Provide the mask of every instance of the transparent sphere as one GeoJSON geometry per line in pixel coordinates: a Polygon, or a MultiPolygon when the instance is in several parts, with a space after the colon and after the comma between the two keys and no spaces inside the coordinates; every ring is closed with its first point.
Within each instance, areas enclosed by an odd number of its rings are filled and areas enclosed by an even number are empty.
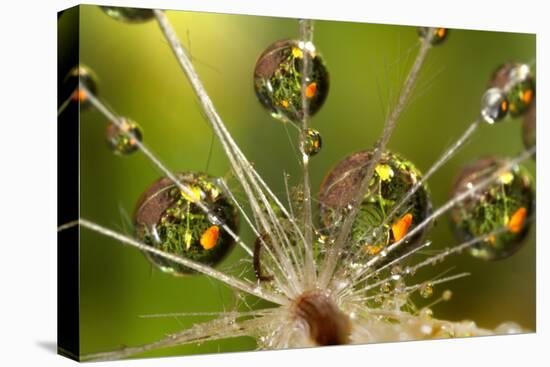
{"type": "Polygon", "coordinates": [[[111,150],[118,155],[128,155],[138,150],[137,141],[141,142],[143,138],[143,132],[140,126],[134,121],[124,117],[121,117],[122,123],[122,127],[120,128],[112,122],[109,122],[106,129],[106,140],[111,150]]]}
{"type": "Polygon", "coordinates": [[[98,79],[95,73],[87,66],[81,64],[72,68],[65,77],[63,84],[63,90],[64,100],[70,98],[73,103],[79,103],[82,110],[90,107],[90,104],[87,92],[83,89],[79,89],[79,81],[83,84],[90,93],[96,95],[98,91],[98,79]]]}
{"type": "Polygon", "coordinates": [[[261,54],[256,63],[254,74],[254,86],[256,94],[260,102],[271,114],[275,118],[282,121],[296,123],[300,122],[304,118],[303,93],[307,101],[308,108],[307,112],[310,117],[319,111],[327,96],[329,88],[329,75],[323,60],[312,44],[294,40],[281,40],[272,44],[261,54]],[[310,74],[306,79],[302,94],[302,73],[304,66],[304,55],[309,55],[310,74]]]}
{"type": "MultiPolygon", "coordinates": [[[[211,266],[216,265],[227,255],[234,245],[234,239],[222,228],[221,223],[227,225],[233,232],[238,233],[239,223],[236,209],[212,177],[204,173],[184,172],[176,175],[178,179],[192,190],[192,196],[185,195],[169,178],[162,178],[154,182],[141,196],[137,203],[134,215],[135,230],[137,237],[145,243],[158,249],[211,266]],[[197,204],[199,200],[211,210],[211,215],[204,213],[197,204]]],[[[180,264],[146,252],[147,258],[162,271],[177,275],[181,274],[192,273],[192,270],[180,264]]]]}
{"type": "MultiPolygon", "coordinates": [[[[450,213],[452,227],[456,236],[462,243],[500,230],[502,231],[492,235],[485,240],[470,248],[469,251],[474,257],[486,260],[493,260],[505,258],[513,254],[521,247],[530,227],[530,218],[534,213],[534,205],[535,195],[533,182],[527,171],[521,165],[516,165],[509,170],[501,173],[495,181],[484,189],[477,191],[454,207],[450,213]]],[[[453,196],[460,194],[491,176],[508,162],[505,158],[489,157],[477,161],[463,168],[456,179],[452,192],[453,196]]]]}
{"type": "MultiPolygon", "coordinates": [[[[370,256],[380,253],[387,245],[400,240],[430,215],[432,208],[427,186],[422,184],[418,189],[396,212],[391,218],[386,218],[395,206],[403,199],[405,195],[422,176],[420,172],[413,163],[396,154],[386,151],[381,155],[381,159],[376,166],[367,193],[364,197],[355,221],[352,226],[352,242],[356,248],[351,251],[363,251],[370,256]],[[376,234],[374,229],[381,229],[376,234]]],[[[340,162],[327,173],[322,183],[319,195],[321,224],[329,229],[341,222],[358,191],[373,156],[372,150],[353,153],[340,162]]],[[[429,227],[428,225],[411,237],[408,242],[409,246],[401,246],[403,250],[421,241],[429,227]]],[[[394,256],[401,252],[397,251],[394,256]]]]}
{"type": "Polygon", "coordinates": [[[418,33],[421,38],[427,38],[430,34],[431,33],[431,44],[433,45],[437,45],[443,43],[446,39],[448,35],[449,31],[447,28],[438,28],[422,27],[418,27],[417,30],[418,33]]]}
{"type": "Polygon", "coordinates": [[[482,97],[481,108],[481,116],[486,123],[490,124],[494,124],[494,123],[502,120],[506,116],[508,111],[509,105],[506,95],[501,89],[497,88],[491,88],[486,91],[482,97]]]}
{"type": "Polygon", "coordinates": [[[309,156],[313,156],[319,153],[322,147],[322,139],[320,134],[318,131],[311,128],[308,128],[306,132],[306,138],[304,144],[304,152],[309,156]]]}
{"type": "Polygon", "coordinates": [[[148,21],[154,18],[154,13],[151,9],[147,9],[126,7],[99,6],[99,7],[108,15],[117,20],[130,23],[140,23],[148,21]]]}
{"type": "Polygon", "coordinates": [[[498,67],[493,74],[489,84],[490,88],[496,87],[505,91],[507,99],[509,103],[509,112],[514,117],[518,116],[526,112],[534,100],[535,92],[535,82],[530,69],[528,65],[517,63],[507,63],[498,67]]]}

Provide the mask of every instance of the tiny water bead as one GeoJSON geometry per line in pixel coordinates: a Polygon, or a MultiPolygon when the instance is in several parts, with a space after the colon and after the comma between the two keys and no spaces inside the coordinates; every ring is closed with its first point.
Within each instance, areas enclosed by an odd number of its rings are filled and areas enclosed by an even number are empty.
{"type": "Polygon", "coordinates": [[[304,149],[304,153],[311,157],[319,153],[322,147],[322,139],[320,134],[318,131],[311,128],[308,128],[305,134],[304,149]]]}
{"type": "MultiPolygon", "coordinates": [[[[192,195],[188,195],[183,192],[168,178],[162,178],[156,181],[143,193],[138,201],[134,215],[134,220],[137,237],[145,243],[160,250],[175,254],[207,265],[213,266],[220,262],[229,252],[233,248],[234,242],[233,238],[221,227],[221,223],[226,225],[237,234],[239,226],[237,211],[216,183],[215,179],[205,173],[185,172],[175,175],[180,182],[190,188],[192,195]],[[197,202],[201,202],[212,211],[210,216],[200,209],[197,202]]],[[[173,274],[184,274],[194,272],[182,265],[155,255],[145,253],[148,259],[156,266],[165,272],[173,274]]]]}
{"type": "Polygon", "coordinates": [[[143,133],[141,127],[134,121],[121,116],[122,124],[121,128],[120,128],[112,122],[109,122],[106,129],[106,140],[111,150],[117,155],[127,155],[135,152],[138,148],[137,141],[141,142],[143,138],[143,133]]]}
{"type": "Polygon", "coordinates": [[[446,302],[451,300],[453,294],[451,290],[447,289],[442,294],[441,299],[446,302]]]}
{"type": "Polygon", "coordinates": [[[271,114],[274,118],[286,122],[298,123],[304,116],[304,110],[302,102],[302,72],[304,65],[304,55],[308,56],[310,68],[310,74],[306,79],[303,93],[307,101],[308,108],[307,115],[312,116],[321,108],[328,94],[329,86],[329,75],[324,62],[312,43],[293,40],[281,40],[272,44],[261,54],[256,63],[254,74],[254,86],[256,94],[260,102],[271,114]]]}
{"type": "MultiPolygon", "coordinates": [[[[427,186],[423,185],[403,204],[392,218],[386,218],[395,206],[421,177],[420,171],[409,161],[396,154],[386,151],[381,156],[380,160],[376,166],[369,186],[369,190],[364,197],[351,231],[352,241],[355,247],[350,251],[364,251],[366,255],[370,256],[384,253],[383,249],[389,244],[400,240],[413,228],[424,220],[431,212],[432,208],[427,186]],[[373,234],[374,229],[378,228],[383,225],[381,232],[373,234]]],[[[340,162],[327,173],[321,185],[319,196],[321,225],[329,228],[346,214],[347,207],[356,196],[369,164],[374,156],[372,150],[353,153],[340,162]]],[[[410,238],[409,244],[417,244],[426,232],[429,225],[410,238]]]]}
{"type": "Polygon", "coordinates": [[[131,23],[142,23],[150,20],[154,18],[154,12],[150,9],[146,9],[125,7],[99,6],[106,14],[115,19],[121,21],[131,23]]]}
{"type": "Polygon", "coordinates": [[[526,112],[529,107],[533,102],[535,94],[535,82],[529,66],[525,64],[515,63],[507,63],[498,67],[493,74],[489,84],[489,88],[500,88],[505,92],[509,103],[509,111],[512,117],[516,117],[526,112]]]}
{"type": "Polygon", "coordinates": [[[423,283],[422,283],[419,289],[419,293],[421,296],[421,297],[426,299],[432,297],[434,292],[433,285],[431,282],[425,282],[423,283]]]}
{"type": "Polygon", "coordinates": [[[432,45],[436,45],[440,44],[445,41],[448,35],[449,30],[446,28],[438,28],[422,27],[418,27],[417,29],[418,35],[422,38],[426,38],[429,36],[431,31],[431,43],[432,45]]]}
{"type": "MultiPolygon", "coordinates": [[[[469,249],[470,254],[477,258],[488,260],[494,260],[506,258],[514,253],[521,247],[530,227],[530,218],[534,213],[534,205],[535,195],[533,182],[526,169],[519,165],[515,165],[511,169],[500,174],[494,182],[485,188],[476,192],[460,203],[451,210],[451,222],[453,230],[460,241],[467,241],[484,236],[489,236],[469,249]],[[492,232],[500,230],[497,234],[492,232]]],[[[465,167],[458,176],[453,187],[453,195],[459,194],[473,187],[478,183],[490,177],[508,162],[505,158],[489,157],[477,161],[465,167]]]]}
{"type": "Polygon", "coordinates": [[[490,124],[494,124],[494,123],[502,120],[506,116],[508,111],[509,105],[506,95],[501,89],[497,88],[491,88],[486,91],[482,97],[481,108],[481,116],[486,123],[490,124]]]}
{"type": "Polygon", "coordinates": [[[64,80],[64,94],[66,95],[65,99],[70,97],[72,102],[79,103],[81,109],[89,108],[90,104],[88,97],[87,92],[79,87],[79,83],[82,83],[90,93],[96,95],[98,91],[98,84],[97,77],[93,71],[87,66],[81,64],[72,68],[68,73],[64,80]]]}

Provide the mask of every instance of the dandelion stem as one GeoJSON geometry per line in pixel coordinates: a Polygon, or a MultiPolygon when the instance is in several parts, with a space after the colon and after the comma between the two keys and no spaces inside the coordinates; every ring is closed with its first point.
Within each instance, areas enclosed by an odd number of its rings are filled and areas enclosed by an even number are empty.
{"type": "MultiPolygon", "coordinates": [[[[301,156],[302,154],[303,172],[304,208],[303,214],[305,245],[305,284],[306,288],[312,287],[316,280],[316,271],[314,263],[313,250],[313,232],[312,213],[311,192],[309,170],[309,156],[305,150],[307,142],[307,132],[309,125],[309,100],[306,95],[306,89],[311,73],[311,58],[309,52],[303,52],[303,68],[301,74],[301,94],[303,115],[302,120],[302,128],[299,134],[301,156]]],[[[304,43],[306,49],[313,39],[313,24],[311,20],[305,19],[299,20],[300,30],[300,41],[304,43]]]]}

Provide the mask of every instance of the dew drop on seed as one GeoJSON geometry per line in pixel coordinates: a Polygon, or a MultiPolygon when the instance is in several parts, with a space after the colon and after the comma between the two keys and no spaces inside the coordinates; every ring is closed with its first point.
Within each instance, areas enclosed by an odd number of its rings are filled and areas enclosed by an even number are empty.
{"type": "Polygon", "coordinates": [[[431,33],[431,44],[433,45],[437,45],[443,43],[446,39],[448,35],[449,31],[447,28],[438,28],[422,27],[418,27],[417,29],[418,35],[422,38],[427,38],[430,34],[431,33]]]}
{"type": "Polygon", "coordinates": [[[491,79],[488,84],[490,88],[496,87],[505,91],[509,105],[509,113],[514,117],[521,115],[527,112],[530,106],[534,103],[535,91],[535,81],[529,66],[521,63],[505,63],[497,68],[494,72],[491,79]]]}
{"type": "Polygon", "coordinates": [[[383,282],[380,286],[380,291],[383,293],[390,293],[392,289],[392,285],[391,282],[387,281],[388,282],[383,282]]]}
{"type": "Polygon", "coordinates": [[[143,138],[143,133],[141,128],[137,123],[130,119],[121,116],[121,127],[119,127],[112,122],[109,122],[106,129],[106,139],[109,146],[113,153],[117,155],[128,155],[138,150],[138,146],[137,141],[141,142],[143,138]]]}
{"type": "Polygon", "coordinates": [[[442,300],[445,301],[449,301],[452,297],[452,291],[448,289],[444,291],[442,295],[442,300]]]}
{"type": "Polygon", "coordinates": [[[304,153],[310,157],[315,155],[321,151],[322,145],[322,139],[320,134],[318,131],[311,128],[308,128],[305,135],[304,148],[304,153]]]}
{"type": "Polygon", "coordinates": [[[323,60],[311,43],[305,43],[295,40],[280,40],[269,46],[258,58],[254,72],[254,85],[256,94],[260,102],[271,114],[276,119],[286,122],[298,123],[304,118],[303,97],[307,99],[308,110],[307,116],[313,116],[321,108],[328,94],[329,86],[329,75],[323,60]],[[302,86],[302,72],[304,65],[304,56],[308,57],[310,68],[310,74],[304,86],[302,86]]]}
{"type": "Polygon", "coordinates": [[[71,69],[66,76],[63,82],[63,100],[71,98],[70,99],[72,103],[79,103],[81,110],[89,108],[90,106],[89,98],[85,90],[79,88],[79,83],[82,83],[89,92],[95,95],[98,93],[98,79],[95,73],[87,65],[80,64],[71,69]]]}
{"type": "MultiPolygon", "coordinates": [[[[534,213],[535,190],[533,181],[527,170],[522,165],[517,165],[511,169],[500,174],[496,180],[473,195],[457,204],[450,212],[450,216],[453,232],[459,241],[464,242],[477,238],[484,237],[482,241],[468,248],[469,253],[474,257],[485,260],[496,260],[505,258],[513,254],[521,248],[531,225],[531,217],[534,213]]],[[[491,156],[474,162],[464,167],[459,174],[453,186],[453,196],[464,192],[470,184],[474,186],[480,182],[491,177],[509,161],[500,157],[491,156]]]]}
{"type": "Polygon", "coordinates": [[[494,123],[502,120],[506,115],[508,111],[509,107],[509,103],[507,99],[506,95],[501,89],[497,88],[491,88],[486,91],[482,97],[481,108],[481,116],[483,120],[489,124],[494,124],[494,123]]]}
{"type": "Polygon", "coordinates": [[[154,18],[154,13],[151,9],[147,9],[126,7],[100,6],[100,7],[106,14],[115,19],[119,21],[130,23],[140,23],[148,21],[154,18]]]}
{"type": "MultiPolygon", "coordinates": [[[[239,223],[236,209],[229,200],[216,185],[215,179],[207,174],[195,172],[184,172],[176,174],[176,178],[184,185],[190,189],[185,193],[168,178],[162,178],[152,183],[141,196],[137,203],[134,218],[137,239],[160,250],[211,266],[217,265],[233,248],[235,240],[217,224],[212,222],[210,217],[200,209],[196,203],[200,201],[213,211],[217,213],[217,217],[235,233],[238,233],[239,223]]],[[[191,269],[157,255],[145,253],[149,261],[163,271],[176,275],[194,273],[191,269]]]]}
{"type": "MultiPolygon", "coordinates": [[[[387,217],[392,210],[395,203],[400,201],[422,176],[420,172],[411,161],[389,151],[382,153],[379,161],[376,165],[367,192],[364,196],[351,229],[351,239],[348,252],[364,252],[370,258],[377,256],[388,257],[382,261],[392,260],[418,245],[429,229],[429,225],[416,233],[406,242],[395,248],[391,253],[387,253],[387,247],[401,239],[429,216],[432,208],[427,185],[422,185],[402,206],[391,218],[387,217]]],[[[346,216],[346,210],[354,200],[374,156],[374,149],[350,154],[328,172],[322,182],[319,194],[319,220],[327,228],[332,227],[338,219],[346,216]]]]}
{"type": "Polygon", "coordinates": [[[433,293],[433,284],[430,282],[425,282],[420,286],[419,291],[421,297],[426,299],[432,297],[433,293]]]}

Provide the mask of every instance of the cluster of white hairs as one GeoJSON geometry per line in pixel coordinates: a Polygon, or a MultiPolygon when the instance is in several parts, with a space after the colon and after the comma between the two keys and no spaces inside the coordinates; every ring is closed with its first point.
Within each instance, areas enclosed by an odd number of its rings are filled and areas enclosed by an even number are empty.
{"type": "MultiPolygon", "coordinates": [[[[472,321],[454,322],[434,318],[430,308],[433,304],[450,299],[450,291],[444,292],[428,306],[418,309],[412,302],[411,295],[417,292],[422,296],[431,296],[433,286],[468,275],[464,273],[445,275],[416,284],[407,281],[417,270],[442,261],[499,233],[504,228],[461,244],[451,246],[420,262],[410,262],[412,255],[430,246],[429,241],[409,249],[405,246],[413,236],[462,201],[491,184],[502,173],[533,155],[536,147],[526,150],[489,177],[450,199],[400,239],[390,244],[376,255],[367,257],[364,252],[350,253],[345,251],[349,245],[351,228],[375,171],[375,167],[385,149],[402,112],[408,103],[426,56],[432,48],[431,37],[421,38],[417,56],[404,82],[399,98],[386,119],[382,135],[373,149],[373,158],[365,169],[365,174],[344,218],[323,238],[324,250],[320,255],[315,249],[320,240],[313,223],[309,170],[309,157],[304,150],[309,119],[307,106],[308,100],[302,91],[304,112],[299,135],[303,179],[301,183],[302,196],[299,210],[294,210],[290,197],[288,205],[276,196],[240,149],[217,112],[196,71],[187,51],[179,40],[164,12],[160,10],[153,10],[158,24],[197,97],[208,122],[221,145],[246,198],[248,210],[235,197],[222,180],[221,185],[253,232],[260,239],[269,236],[269,246],[263,246],[265,260],[261,266],[273,277],[271,282],[231,275],[196,261],[162,251],[136,239],[82,218],[62,226],[59,231],[75,225],[96,232],[138,249],[180,264],[237,290],[271,302],[271,307],[256,310],[221,312],[212,320],[194,325],[150,344],[83,356],[82,360],[107,360],[124,358],[160,348],[249,335],[256,339],[259,349],[275,349],[334,344],[356,344],[387,341],[397,341],[521,332],[522,328],[514,323],[505,323],[493,330],[481,329],[472,321]]],[[[441,167],[465,144],[478,128],[482,120],[476,119],[450,148],[442,154],[420,180],[415,183],[387,217],[386,222],[441,167]]],[[[178,180],[176,175],[141,141],[134,139],[140,151],[184,193],[192,196],[191,188],[178,180]]],[[[96,97],[82,83],[78,86],[87,92],[91,105],[127,134],[133,135],[123,128],[123,120],[96,97]]],[[[199,200],[195,203],[215,222],[231,235],[252,259],[254,255],[253,247],[217,218],[210,208],[199,200]]],[[[313,23],[308,20],[299,20],[299,38],[306,44],[313,41],[313,23]]],[[[305,52],[302,77],[303,87],[310,66],[305,52]]],[[[381,228],[373,228],[372,233],[379,233],[381,228]]]]}

